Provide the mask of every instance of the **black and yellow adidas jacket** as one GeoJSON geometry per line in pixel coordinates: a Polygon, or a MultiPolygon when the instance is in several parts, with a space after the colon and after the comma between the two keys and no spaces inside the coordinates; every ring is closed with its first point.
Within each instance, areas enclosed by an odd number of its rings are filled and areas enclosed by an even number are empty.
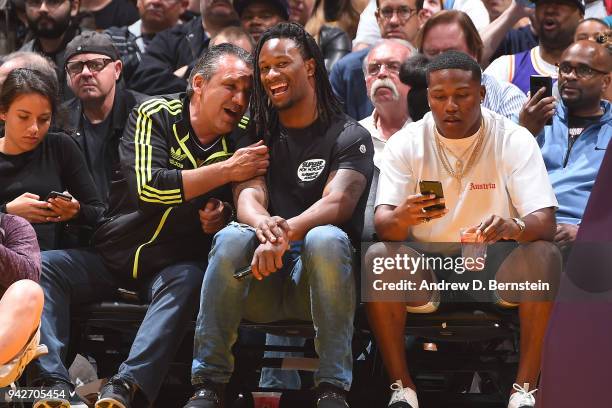
{"type": "Polygon", "coordinates": [[[185,201],[183,192],[181,171],[192,169],[227,159],[233,154],[236,143],[248,123],[248,118],[243,118],[235,131],[230,135],[224,135],[208,146],[202,145],[196,137],[189,120],[189,104],[185,94],[176,94],[150,98],[133,109],[124,131],[119,149],[122,172],[122,177],[111,185],[108,218],[96,232],[94,238],[94,245],[110,269],[121,277],[136,279],[147,278],[164,267],[180,262],[206,260],[213,237],[202,232],[198,212],[210,197],[232,202],[230,186],[226,185],[190,201],[185,201]]]}

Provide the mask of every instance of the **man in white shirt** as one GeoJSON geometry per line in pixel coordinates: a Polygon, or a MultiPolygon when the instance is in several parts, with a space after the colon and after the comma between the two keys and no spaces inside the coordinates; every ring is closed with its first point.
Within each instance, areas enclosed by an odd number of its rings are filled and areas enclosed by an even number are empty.
{"type": "Polygon", "coordinates": [[[400,81],[399,74],[402,63],[413,53],[414,47],[406,41],[395,39],[387,39],[381,41],[370,50],[364,60],[363,69],[366,84],[367,94],[374,108],[373,113],[359,122],[371,135],[374,147],[374,173],[366,207],[366,213],[362,235],[363,241],[372,241],[374,237],[373,215],[381,157],[385,144],[389,138],[407,123],[411,121],[408,114],[407,95],[410,87],[400,81]]]}
{"type": "Polygon", "coordinates": [[[378,162],[387,140],[410,120],[407,105],[407,95],[410,88],[401,82],[399,74],[402,63],[413,53],[414,47],[408,42],[396,39],[389,39],[381,41],[370,50],[363,63],[363,68],[368,96],[374,107],[374,113],[358,122],[369,131],[372,137],[375,149],[374,164],[379,168],[378,162]]]}
{"type": "MultiPolygon", "coordinates": [[[[518,305],[521,325],[521,354],[514,392],[510,395],[509,408],[534,407],[535,399],[529,388],[537,384],[544,336],[558,279],[562,258],[552,242],[555,232],[555,210],[557,204],[538,145],[529,132],[503,117],[479,106],[487,91],[481,84],[481,69],[473,58],[460,52],[450,51],[437,56],[428,66],[428,100],[432,110],[421,121],[410,124],[396,134],[387,144],[384,151],[377,195],[375,225],[379,238],[384,241],[416,241],[411,245],[428,246],[427,252],[453,254],[460,237],[460,229],[467,227],[476,237],[477,242],[490,244],[484,268],[479,273],[468,271],[462,276],[458,268],[447,272],[447,279],[489,277],[487,294],[495,305],[509,307],[518,305]],[[444,198],[418,194],[420,180],[434,180],[442,183],[444,198]],[[546,282],[548,286],[527,291],[515,287],[491,288],[491,281],[495,283],[546,282]],[[445,209],[429,209],[433,205],[445,204],[445,209]],[[493,246],[499,240],[517,241],[493,246]]],[[[402,300],[376,297],[390,293],[364,294],[368,316],[390,378],[395,381],[389,408],[419,408],[415,387],[408,370],[403,341],[406,310],[427,313],[437,310],[440,297],[449,295],[417,285],[417,290],[407,289],[400,293],[402,300]]],[[[372,274],[369,262],[398,254],[392,248],[402,246],[398,243],[382,243],[371,248],[366,255],[366,268],[362,278],[367,284],[372,274]]],[[[417,268],[401,276],[421,282],[442,282],[439,269],[417,268]]],[[[404,246],[401,251],[412,259],[424,257],[415,250],[404,246]]],[[[458,295],[477,296],[475,287],[458,295]]]]}

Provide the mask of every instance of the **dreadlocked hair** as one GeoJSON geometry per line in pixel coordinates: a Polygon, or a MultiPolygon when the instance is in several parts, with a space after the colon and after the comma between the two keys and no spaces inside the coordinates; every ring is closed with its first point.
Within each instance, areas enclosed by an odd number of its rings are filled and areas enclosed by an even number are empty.
{"type": "Polygon", "coordinates": [[[305,61],[313,57],[315,64],[314,78],[318,115],[325,127],[329,126],[333,117],[343,113],[342,106],[333,92],[325,67],[323,56],[313,37],[305,31],[303,27],[295,23],[280,23],[263,33],[254,52],[254,84],[250,102],[250,110],[256,124],[257,133],[264,136],[265,141],[276,132],[279,123],[277,111],[271,103],[260,79],[260,71],[258,63],[260,53],[263,46],[268,40],[278,38],[293,40],[305,61]]]}

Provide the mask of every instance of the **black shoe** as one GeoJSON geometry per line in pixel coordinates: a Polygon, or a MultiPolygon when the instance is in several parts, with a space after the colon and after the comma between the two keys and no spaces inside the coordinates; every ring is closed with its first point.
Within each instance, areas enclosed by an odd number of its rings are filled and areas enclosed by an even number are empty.
{"type": "Polygon", "coordinates": [[[131,404],[135,389],[135,387],[128,381],[118,375],[114,375],[102,388],[100,394],[94,408],[131,408],[131,404]]]}
{"type": "Polygon", "coordinates": [[[45,391],[40,393],[45,395],[44,397],[37,400],[33,403],[33,408],[88,408],[86,402],[79,397],[74,390],[74,387],[69,383],[61,381],[50,381],[48,382],[44,382],[41,388],[45,391]]]}
{"type": "Polygon", "coordinates": [[[223,400],[225,387],[225,384],[219,384],[207,381],[200,385],[199,385],[197,390],[184,407],[185,408],[224,408],[223,400]]]}
{"type": "Polygon", "coordinates": [[[349,408],[346,398],[346,391],[340,388],[325,382],[323,382],[318,385],[316,392],[317,398],[317,408],[349,408]]]}

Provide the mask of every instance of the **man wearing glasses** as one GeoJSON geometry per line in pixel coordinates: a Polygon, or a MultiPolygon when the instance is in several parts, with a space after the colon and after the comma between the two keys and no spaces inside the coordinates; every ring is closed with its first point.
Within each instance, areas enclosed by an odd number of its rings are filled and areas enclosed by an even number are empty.
{"type": "MultiPolygon", "coordinates": [[[[234,45],[224,44],[211,48],[197,63],[192,72],[186,93],[158,96],[141,103],[130,114],[119,145],[121,170],[112,186],[106,218],[94,235],[95,249],[48,251],[43,254],[41,282],[45,295],[40,341],[48,347],[50,353],[36,362],[36,382],[68,394],[72,391],[65,360],[70,330],[70,307],[115,298],[119,287],[136,291],[141,300],[150,304],[127,358],[100,393],[96,408],[131,407],[136,394],[153,406],[167,370],[197,309],[199,294],[213,235],[227,224],[233,213],[231,206],[223,201],[231,201],[230,182],[240,182],[265,173],[268,165],[268,149],[260,143],[234,151],[236,125],[245,127],[242,116],[248,104],[252,80],[252,64],[250,54],[234,45]]],[[[35,403],[34,408],[84,406],[69,400],[43,400],[35,403]]],[[[82,71],[109,69],[111,77],[113,62],[85,63],[82,71]]],[[[67,68],[76,72],[76,60],[70,59],[67,68]]],[[[88,92],[95,93],[96,84],[92,81],[88,92]]]]}
{"type": "Polygon", "coordinates": [[[83,151],[91,174],[101,199],[106,203],[108,200],[113,172],[119,170],[118,144],[132,108],[143,99],[141,95],[125,89],[117,83],[122,72],[122,64],[117,51],[108,35],[91,31],[84,33],[76,37],[67,45],[65,55],[65,68],[68,78],[68,84],[76,97],[64,103],[67,119],[62,128],[73,132],[74,138],[83,151]]]}
{"type": "Polygon", "coordinates": [[[561,100],[557,105],[553,98],[541,98],[544,90],[540,90],[530,99],[521,113],[520,124],[530,130],[539,143],[554,191],[559,203],[559,207],[556,213],[557,223],[557,232],[554,241],[563,249],[567,249],[575,240],[587,202],[608,145],[612,137],[610,130],[612,123],[612,104],[601,97],[611,85],[612,55],[606,45],[587,40],[580,40],[569,46],[561,56],[558,72],[558,83],[561,100]],[[552,117],[552,126],[545,126],[546,121],[552,117]]]}
{"type": "MultiPolygon", "coordinates": [[[[330,79],[334,92],[344,104],[345,113],[357,120],[361,120],[371,115],[374,108],[368,97],[363,68],[363,61],[370,49],[364,49],[348,54],[335,64],[330,75],[330,79]]],[[[383,39],[400,39],[414,44],[420,25],[420,21],[417,15],[424,2],[413,0],[377,0],[376,18],[383,39]]]]}
{"type": "Polygon", "coordinates": [[[79,0],[25,0],[25,8],[29,31],[33,34],[33,39],[23,45],[20,51],[29,51],[39,53],[49,58],[56,64],[59,82],[61,86],[62,100],[66,100],[73,96],[66,83],[66,76],[62,68],[64,64],[64,51],[66,46],[74,37],[80,33],[80,28],[72,21],[79,11],[79,0]]]}

